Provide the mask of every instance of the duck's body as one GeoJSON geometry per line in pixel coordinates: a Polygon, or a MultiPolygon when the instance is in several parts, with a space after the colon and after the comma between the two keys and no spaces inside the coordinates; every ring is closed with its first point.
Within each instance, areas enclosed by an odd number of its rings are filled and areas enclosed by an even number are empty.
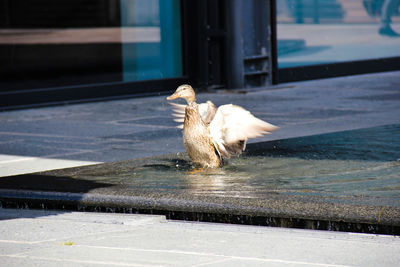
{"type": "Polygon", "coordinates": [[[221,106],[217,109],[213,103],[209,101],[202,104],[197,104],[193,88],[189,85],[181,85],[174,94],[168,97],[167,100],[175,99],[180,97],[185,99],[188,105],[182,105],[174,104],[177,118],[176,121],[183,122],[183,139],[186,150],[189,156],[197,166],[214,168],[222,166],[223,162],[223,158],[230,158],[231,155],[240,155],[245,148],[246,144],[248,138],[252,138],[259,137],[272,131],[277,129],[277,127],[254,117],[251,113],[241,107],[230,104],[221,106]]]}
{"type": "Polygon", "coordinates": [[[207,123],[203,121],[203,120],[199,112],[199,107],[197,103],[192,103],[187,105],[185,109],[185,113],[183,131],[183,141],[188,155],[196,165],[204,167],[208,167],[215,168],[221,166],[222,164],[220,156],[217,153],[214,145],[209,137],[209,132],[207,123]]]}

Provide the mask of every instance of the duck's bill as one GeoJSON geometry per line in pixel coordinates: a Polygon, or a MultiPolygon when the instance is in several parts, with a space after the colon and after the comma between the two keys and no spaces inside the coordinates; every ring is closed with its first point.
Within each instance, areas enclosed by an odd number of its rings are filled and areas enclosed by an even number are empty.
{"type": "Polygon", "coordinates": [[[175,93],[171,95],[166,98],[168,100],[173,100],[179,98],[179,95],[175,93]]]}

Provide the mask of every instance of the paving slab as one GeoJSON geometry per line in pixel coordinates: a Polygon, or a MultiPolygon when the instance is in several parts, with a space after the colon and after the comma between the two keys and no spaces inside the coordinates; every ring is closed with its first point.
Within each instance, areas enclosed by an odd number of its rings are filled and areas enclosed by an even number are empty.
{"type": "Polygon", "coordinates": [[[4,207],[50,208],[135,213],[135,212],[161,214],[174,219],[192,220],[318,229],[375,233],[400,234],[400,125],[395,124],[371,128],[250,144],[244,157],[232,158],[224,168],[213,170],[193,171],[193,167],[185,153],[181,153],[36,173],[4,177],[0,178],[0,199],[4,207]]]}
{"type": "Polygon", "coordinates": [[[194,223],[172,221],[160,216],[53,211],[0,209],[0,261],[3,266],[144,266],[335,266],[396,266],[400,260],[400,238],[393,236],[347,233],[267,227],[245,226],[192,222],[194,223]]]}

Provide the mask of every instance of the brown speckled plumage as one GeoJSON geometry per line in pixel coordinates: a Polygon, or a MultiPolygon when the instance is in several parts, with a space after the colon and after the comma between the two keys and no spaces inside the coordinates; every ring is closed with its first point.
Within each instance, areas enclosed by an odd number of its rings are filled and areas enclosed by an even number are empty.
{"type": "Polygon", "coordinates": [[[222,162],[220,158],[215,149],[215,147],[211,140],[209,136],[209,131],[206,123],[202,120],[200,115],[198,111],[198,105],[194,102],[186,106],[185,110],[185,114],[183,132],[183,139],[186,150],[189,156],[196,165],[203,167],[209,167],[213,168],[221,166],[222,162]]]}

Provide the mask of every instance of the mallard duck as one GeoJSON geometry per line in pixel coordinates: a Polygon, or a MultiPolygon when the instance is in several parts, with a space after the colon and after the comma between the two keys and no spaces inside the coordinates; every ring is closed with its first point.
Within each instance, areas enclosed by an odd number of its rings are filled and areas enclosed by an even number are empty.
{"type": "Polygon", "coordinates": [[[178,87],[174,93],[165,99],[172,100],[179,98],[186,99],[187,105],[173,104],[176,118],[175,121],[184,123],[179,128],[183,128],[183,137],[184,145],[189,156],[196,166],[203,168],[216,168],[223,165],[224,159],[228,159],[233,155],[239,155],[245,150],[247,139],[260,137],[279,128],[255,117],[248,111],[241,107],[232,104],[222,105],[217,108],[210,100],[205,103],[197,104],[196,99],[195,92],[190,85],[185,84],[178,87]]]}

